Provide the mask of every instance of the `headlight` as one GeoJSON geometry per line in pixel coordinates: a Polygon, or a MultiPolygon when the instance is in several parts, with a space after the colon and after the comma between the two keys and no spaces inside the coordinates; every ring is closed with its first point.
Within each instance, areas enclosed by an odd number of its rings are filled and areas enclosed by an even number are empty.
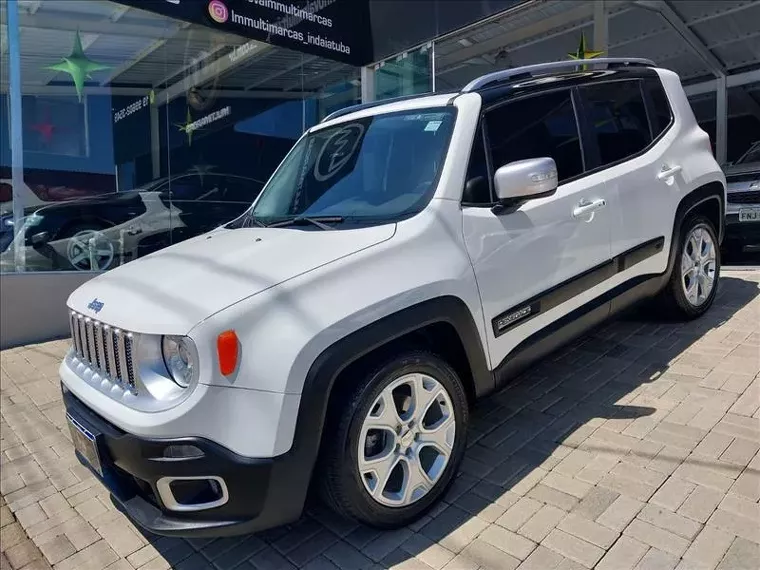
{"type": "Polygon", "coordinates": [[[43,219],[43,216],[38,214],[33,214],[23,219],[24,225],[29,226],[35,226],[40,225],[43,219]]]}
{"type": "Polygon", "coordinates": [[[178,336],[164,336],[162,342],[162,351],[165,364],[170,375],[174,382],[183,388],[187,388],[190,384],[193,377],[196,364],[192,342],[188,337],[178,336]]]}
{"type": "MultiPolygon", "coordinates": [[[[43,220],[43,216],[38,214],[33,214],[19,219],[20,223],[20,227],[29,227],[36,226],[41,224],[43,220]]],[[[13,216],[8,216],[2,219],[2,226],[13,227],[15,226],[15,222],[13,216]]]]}

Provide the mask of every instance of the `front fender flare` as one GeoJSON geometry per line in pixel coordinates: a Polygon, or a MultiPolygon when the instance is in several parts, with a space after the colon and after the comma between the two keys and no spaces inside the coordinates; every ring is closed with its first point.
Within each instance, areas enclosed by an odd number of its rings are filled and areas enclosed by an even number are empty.
{"type": "Polygon", "coordinates": [[[493,389],[494,383],[493,375],[488,366],[485,351],[474,318],[464,302],[455,296],[444,296],[427,300],[382,318],[350,334],[323,350],[310,367],[305,380],[301,397],[292,447],[287,453],[299,468],[288,475],[293,479],[288,486],[293,493],[303,493],[302,497],[289,496],[289,500],[305,501],[313,470],[317,460],[329,402],[337,376],[350,365],[380,347],[409,333],[435,323],[445,323],[453,325],[459,336],[470,364],[476,395],[481,395],[493,389]]]}

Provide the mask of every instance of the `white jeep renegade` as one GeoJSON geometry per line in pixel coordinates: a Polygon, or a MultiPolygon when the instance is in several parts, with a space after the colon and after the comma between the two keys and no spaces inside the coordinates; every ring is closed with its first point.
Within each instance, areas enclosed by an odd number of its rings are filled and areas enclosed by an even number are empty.
{"type": "Polygon", "coordinates": [[[469,407],[531,362],[639,300],[655,296],[681,318],[696,318],[708,309],[716,295],[725,212],[725,178],[711,152],[708,136],[698,127],[677,75],[646,60],[601,59],[584,62],[561,62],[508,70],[478,78],[459,92],[416,96],[353,107],[335,113],[302,135],[246,214],[215,230],[100,275],[75,291],[69,298],[73,345],[60,370],[67,413],[78,455],[107,485],[117,505],[135,522],[153,533],[200,536],[245,533],[293,521],[300,517],[311,483],[338,512],[383,529],[411,523],[432,507],[455,477],[466,446],[469,407]]]}

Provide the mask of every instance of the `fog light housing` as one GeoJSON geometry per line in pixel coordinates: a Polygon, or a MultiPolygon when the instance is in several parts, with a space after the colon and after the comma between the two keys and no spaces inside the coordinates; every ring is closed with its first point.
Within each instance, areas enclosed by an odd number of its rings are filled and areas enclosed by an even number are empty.
{"type": "Polygon", "coordinates": [[[229,499],[227,488],[223,478],[215,476],[202,476],[198,477],[165,477],[160,479],[156,485],[160,499],[166,508],[173,511],[196,511],[210,509],[224,505],[229,499]]]}
{"type": "Polygon", "coordinates": [[[168,459],[180,459],[197,458],[205,456],[204,452],[197,447],[192,445],[170,445],[163,449],[163,458],[168,459]]]}

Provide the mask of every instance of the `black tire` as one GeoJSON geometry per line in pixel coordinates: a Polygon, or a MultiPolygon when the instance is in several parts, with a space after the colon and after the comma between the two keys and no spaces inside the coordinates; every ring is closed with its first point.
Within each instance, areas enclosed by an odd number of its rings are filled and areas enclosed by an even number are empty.
{"type": "Polygon", "coordinates": [[[675,257],[673,270],[669,282],[660,295],[660,307],[666,312],[667,316],[677,320],[693,320],[704,314],[712,305],[718,290],[721,262],[721,250],[719,245],[716,231],[710,220],[703,216],[692,216],[685,220],[678,238],[679,242],[675,257]],[[713,242],[716,256],[715,263],[714,283],[708,296],[703,302],[697,305],[692,304],[687,298],[682,285],[684,277],[681,260],[689,237],[696,228],[702,228],[708,232],[713,242]]]}
{"type": "Polygon", "coordinates": [[[434,507],[453,481],[465,452],[469,414],[467,397],[461,381],[452,367],[439,357],[427,352],[414,350],[386,359],[372,369],[359,381],[340,407],[339,415],[333,425],[326,430],[323,440],[319,486],[323,500],[339,514],[376,528],[385,529],[398,528],[414,522],[434,507]],[[407,374],[416,372],[431,376],[445,388],[450,398],[456,423],[454,441],[449,461],[435,484],[425,495],[407,506],[390,507],[376,501],[364,487],[358,465],[358,448],[362,425],[372,406],[383,390],[395,380],[407,374]]]}

